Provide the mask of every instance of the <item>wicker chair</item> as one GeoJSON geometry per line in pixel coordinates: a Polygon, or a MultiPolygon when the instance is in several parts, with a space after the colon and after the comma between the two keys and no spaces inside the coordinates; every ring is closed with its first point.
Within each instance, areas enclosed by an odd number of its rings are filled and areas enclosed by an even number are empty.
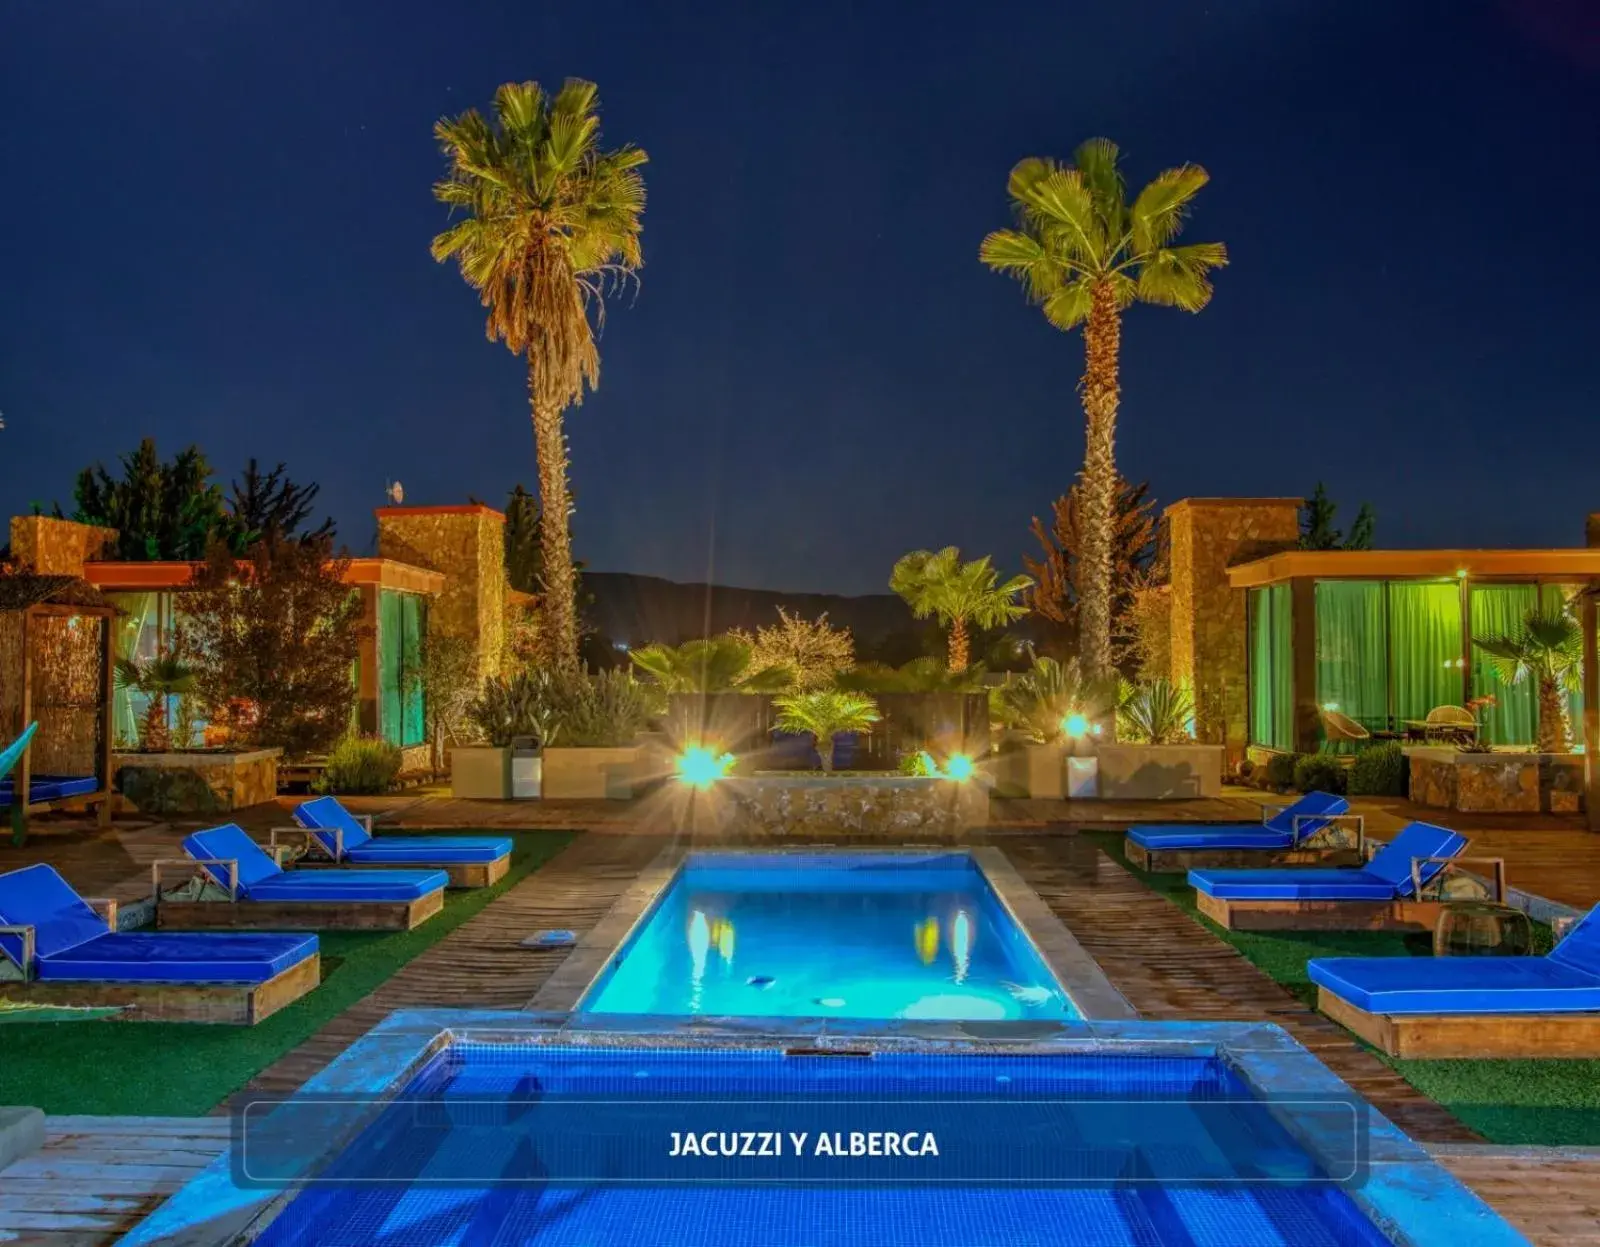
{"type": "Polygon", "coordinates": [[[1371,742],[1372,736],[1369,730],[1353,719],[1337,711],[1323,708],[1320,712],[1325,740],[1330,749],[1346,742],[1358,750],[1371,742]]]}
{"type": "Polygon", "coordinates": [[[1453,705],[1442,705],[1431,710],[1425,718],[1424,737],[1471,742],[1477,736],[1479,725],[1472,713],[1462,707],[1453,705]]]}

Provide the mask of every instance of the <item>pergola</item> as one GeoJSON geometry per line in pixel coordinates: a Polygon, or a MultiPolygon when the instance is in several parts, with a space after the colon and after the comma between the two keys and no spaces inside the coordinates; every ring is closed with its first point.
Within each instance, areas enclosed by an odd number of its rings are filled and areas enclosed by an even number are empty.
{"type": "Polygon", "coordinates": [[[29,814],[54,808],[66,801],[97,805],[102,826],[110,822],[111,776],[114,605],[85,581],[69,575],[0,574],[0,739],[13,739],[35,720],[40,727],[11,777],[13,793],[9,800],[14,843],[22,843],[29,814]]]}

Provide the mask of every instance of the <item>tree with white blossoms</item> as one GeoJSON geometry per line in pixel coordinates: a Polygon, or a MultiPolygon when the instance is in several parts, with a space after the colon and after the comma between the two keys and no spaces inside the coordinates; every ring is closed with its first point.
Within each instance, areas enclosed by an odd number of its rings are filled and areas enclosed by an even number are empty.
{"type": "Polygon", "coordinates": [[[751,669],[785,668],[794,673],[794,688],[802,692],[829,686],[838,674],[855,666],[853,637],[849,629],[829,626],[826,611],[815,620],[808,620],[777,606],[780,621],[777,625],[758,627],[753,636],[735,628],[729,635],[751,647],[751,669]]]}

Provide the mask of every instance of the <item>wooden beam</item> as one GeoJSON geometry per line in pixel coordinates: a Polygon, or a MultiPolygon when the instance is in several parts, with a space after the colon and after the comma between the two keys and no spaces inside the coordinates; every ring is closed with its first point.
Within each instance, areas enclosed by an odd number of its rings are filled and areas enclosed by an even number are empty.
{"type": "Polygon", "coordinates": [[[1580,616],[1582,635],[1582,654],[1584,766],[1584,783],[1587,825],[1591,831],[1600,831],[1600,767],[1595,756],[1600,747],[1600,658],[1597,654],[1596,626],[1597,622],[1596,595],[1600,587],[1592,581],[1581,595],[1580,616]]]}
{"type": "Polygon", "coordinates": [[[98,808],[98,824],[102,829],[109,828],[114,804],[112,764],[114,725],[113,717],[115,686],[115,662],[114,647],[115,617],[108,614],[100,619],[101,632],[102,686],[99,711],[100,727],[100,742],[97,777],[101,788],[107,795],[98,808]]]}
{"type": "Polygon", "coordinates": [[[1315,581],[1307,577],[1297,577],[1291,581],[1292,666],[1294,697],[1294,750],[1299,753],[1313,753],[1318,752],[1321,722],[1316,683],[1316,638],[1315,581]]]}

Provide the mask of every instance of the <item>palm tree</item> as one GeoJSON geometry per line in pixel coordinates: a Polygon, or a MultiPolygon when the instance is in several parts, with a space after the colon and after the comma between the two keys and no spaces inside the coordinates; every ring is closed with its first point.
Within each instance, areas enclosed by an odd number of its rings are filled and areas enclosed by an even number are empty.
{"type": "Polygon", "coordinates": [[[1127,204],[1117,145],[1105,139],[1090,139],[1078,148],[1070,165],[1050,159],[1026,158],[1011,171],[1008,186],[1019,228],[994,231],[983,240],[979,259],[992,269],[1016,277],[1050,323],[1065,332],[1083,326],[1086,362],[1080,390],[1087,424],[1083,472],[1084,569],[1080,623],[1083,655],[1091,671],[1105,674],[1112,666],[1111,625],[1113,523],[1118,480],[1113,446],[1119,398],[1120,314],[1135,301],[1172,306],[1196,313],[1213,295],[1208,272],[1227,263],[1223,243],[1174,245],[1192,200],[1209,179],[1205,170],[1190,163],[1161,173],[1127,204]]]}
{"type": "Polygon", "coordinates": [[[636,275],[641,264],[640,231],[646,192],[640,171],[647,153],[633,146],[601,151],[596,86],[591,83],[570,78],[552,99],[533,82],[503,84],[495,94],[493,124],[474,109],[434,127],[450,168],[434,189],[436,199],[467,214],[431,241],[436,261],[454,260],[487,309],[486,335],[526,358],[542,507],[543,633],[551,664],[567,672],[578,670],[578,636],[569,518],[572,511],[563,413],[599,383],[599,359],[590,312],[603,321],[605,294],[636,275]]]}
{"type": "MultiPolygon", "coordinates": [[[[199,675],[194,667],[172,655],[161,655],[143,662],[134,659],[120,658],[115,661],[114,676],[118,688],[144,694],[148,699],[144,721],[139,732],[141,749],[152,752],[165,752],[170,746],[168,703],[170,697],[189,695],[196,690],[199,675]]],[[[181,745],[186,748],[190,742],[184,740],[181,745]]]]}
{"type": "Polygon", "coordinates": [[[1510,634],[1474,639],[1472,644],[1488,656],[1492,667],[1501,681],[1511,686],[1532,679],[1537,685],[1538,749],[1543,753],[1565,753],[1571,750],[1572,733],[1566,694],[1581,687],[1582,651],[1581,627],[1571,614],[1563,610],[1546,611],[1528,610],[1519,629],[1510,634]]]}
{"type": "Polygon", "coordinates": [[[838,690],[825,690],[776,698],[773,704],[779,713],[775,721],[776,730],[792,733],[809,733],[814,736],[823,772],[832,772],[835,740],[836,734],[865,732],[881,717],[873,698],[862,694],[838,690]]]}
{"type": "Polygon", "coordinates": [[[1025,615],[1028,608],[1014,600],[1034,582],[1021,574],[999,585],[988,556],[962,564],[958,548],[949,546],[937,552],[914,551],[900,558],[892,571],[889,587],[909,604],[916,618],[937,617],[942,625],[949,626],[948,666],[951,671],[965,670],[970,659],[969,623],[982,628],[997,627],[1025,615]]]}

